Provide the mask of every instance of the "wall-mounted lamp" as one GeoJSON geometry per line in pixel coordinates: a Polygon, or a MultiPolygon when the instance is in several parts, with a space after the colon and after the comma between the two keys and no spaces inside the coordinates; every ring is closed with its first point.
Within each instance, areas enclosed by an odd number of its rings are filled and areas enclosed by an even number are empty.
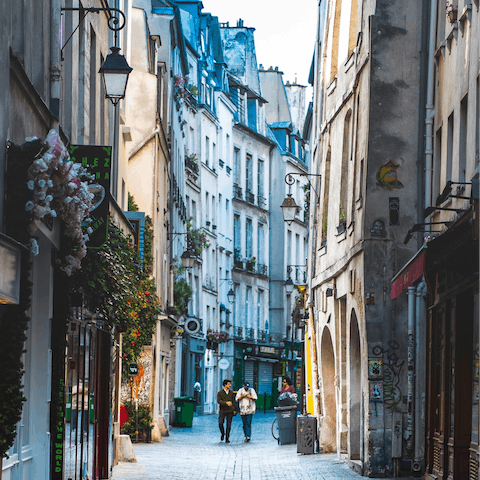
{"type": "Polygon", "coordinates": [[[195,253],[188,249],[181,255],[182,266],[187,269],[189,269],[193,267],[195,263],[196,259],[195,253]]]}
{"type": "MultiPolygon", "coordinates": [[[[295,219],[296,214],[299,210],[299,206],[298,206],[290,193],[288,193],[286,198],[283,201],[281,205],[284,220],[289,226],[295,219]]],[[[318,174],[312,174],[296,172],[292,172],[285,176],[285,183],[291,186],[295,181],[293,177],[295,175],[302,177],[307,177],[308,183],[315,193],[316,196],[316,192],[308,177],[322,177],[318,174]]]]}
{"type": "MultiPolygon", "coordinates": [[[[231,287],[228,293],[227,294],[227,298],[230,304],[236,303],[235,302],[235,292],[232,287],[231,287]]],[[[221,285],[226,281],[227,281],[229,285],[233,286],[233,282],[231,279],[227,278],[223,279],[220,279],[221,283],[219,284],[221,285]]]]}
{"type": "MultiPolygon", "coordinates": [[[[118,32],[124,28],[126,23],[126,18],[124,13],[120,10],[116,8],[97,8],[93,7],[87,8],[71,7],[61,8],[61,11],[75,11],[80,13],[81,17],[77,26],[74,30],[61,49],[62,60],[63,58],[63,51],[66,46],[84,20],[88,13],[93,13],[108,12],[108,28],[114,32],[114,46],[110,48],[112,52],[107,56],[104,63],[98,72],[102,74],[105,87],[106,97],[111,100],[114,106],[116,107],[120,99],[124,98],[129,75],[132,69],[128,64],[124,56],[119,53],[120,49],[118,46],[118,32]]],[[[115,107],[114,116],[113,137],[113,146],[111,184],[112,194],[115,199],[117,197],[118,167],[118,146],[119,112],[115,107]]]]}
{"type": "Polygon", "coordinates": [[[289,277],[285,282],[284,284],[286,293],[289,295],[293,293],[294,288],[294,284],[291,278],[289,277]]]}
{"type": "Polygon", "coordinates": [[[99,71],[102,75],[104,83],[106,98],[110,99],[113,105],[117,105],[119,101],[125,97],[125,95],[128,79],[130,73],[133,69],[129,66],[124,56],[120,54],[120,47],[115,46],[111,48],[111,53],[106,57],[105,61],[99,71]]]}

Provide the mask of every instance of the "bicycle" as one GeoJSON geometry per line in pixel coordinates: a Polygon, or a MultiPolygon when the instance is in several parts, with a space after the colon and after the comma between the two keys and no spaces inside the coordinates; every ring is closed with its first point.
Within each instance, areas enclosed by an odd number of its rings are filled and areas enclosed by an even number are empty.
{"type": "Polygon", "coordinates": [[[272,435],[277,442],[279,442],[279,429],[278,425],[277,418],[274,418],[271,428],[272,435]]]}

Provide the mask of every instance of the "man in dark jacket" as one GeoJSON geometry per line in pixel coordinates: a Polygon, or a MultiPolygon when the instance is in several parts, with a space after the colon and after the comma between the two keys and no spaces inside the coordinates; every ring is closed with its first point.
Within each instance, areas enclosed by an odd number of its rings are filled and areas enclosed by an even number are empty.
{"type": "Polygon", "coordinates": [[[218,392],[217,397],[217,401],[219,405],[219,427],[221,434],[221,441],[225,439],[225,443],[230,443],[229,438],[233,416],[235,411],[234,395],[231,389],[231,380],[225,379],[223,382],[223,389],[218,392]],[[226,417],[226,430],[224,427],[224,423],[226,417]]]}

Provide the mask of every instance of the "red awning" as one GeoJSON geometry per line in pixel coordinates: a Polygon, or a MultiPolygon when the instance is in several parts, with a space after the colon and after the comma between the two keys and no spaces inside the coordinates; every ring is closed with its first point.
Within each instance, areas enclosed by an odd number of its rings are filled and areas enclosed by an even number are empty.
{"type": "Polygon", "coordinates": [[[426,252],[423,247],[401,270],[392,280],[391,293],[391,298],[392,300],[399,296],[402,292],[416,280],[423,275],[425,266],[425,260],[426,252]]]}

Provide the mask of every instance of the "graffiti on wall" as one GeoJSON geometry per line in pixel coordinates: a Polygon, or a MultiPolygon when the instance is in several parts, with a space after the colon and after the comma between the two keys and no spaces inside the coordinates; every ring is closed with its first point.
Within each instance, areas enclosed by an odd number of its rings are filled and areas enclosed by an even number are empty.
{"type": "Polygon", "coordinates": [[[400,165],[390,159],[390,160],[379,168],[376,174],[377,185],[385,190],[390,191],[394,189],[398,189],[403,188],[403,184],[398,180],[397,175],[397,170],[400,165]]]}
{"type": "Polygon", "coordinates": [[[399,343],[395,341],[390,341],[388,344],[388,349],[378,346],[373,347],[372,351],[375,356],[383,356],[383,401],[386,408],[392,409],[402,401],[402,391],[400,385],[401,374],[406,360],[401,360],[398,356],[399,343]]]}

